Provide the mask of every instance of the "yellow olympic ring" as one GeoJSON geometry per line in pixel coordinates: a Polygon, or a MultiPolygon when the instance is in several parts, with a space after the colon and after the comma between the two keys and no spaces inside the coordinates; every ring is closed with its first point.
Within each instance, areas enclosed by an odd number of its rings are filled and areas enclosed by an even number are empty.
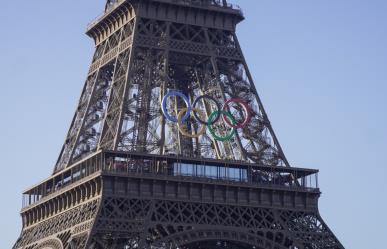
{"type": "MultiPolygon", "coordinates": [[[[198,138],[206,133],[206,126],[204,125],[202,125],[200,130],[194,135],[190,134],[187,130],[187,125],[183,125],[182,122],[183,116],[188,110],[188,108],[183,108],[178,114],[177,118],[178,120],[177,125],[178,123],[178,128],[182,135],[183,135],[190,138],[198,138]]],[[[201,119],[205,119],[204,114],[201,110],[196,108],[192,108],[192,111],[198,113],[201,119]]]]}

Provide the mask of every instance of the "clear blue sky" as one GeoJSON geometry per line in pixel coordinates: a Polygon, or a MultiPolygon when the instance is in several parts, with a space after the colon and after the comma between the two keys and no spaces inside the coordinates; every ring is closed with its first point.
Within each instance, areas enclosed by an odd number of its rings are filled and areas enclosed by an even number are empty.
{"type": "MultiPolygon", "coordinates": [[[[362,249],[385,248],[387,241],[387,189],[386,185],[387,169],[387,63],[387,0],[233,0],[243,8],[247,19],[239,27],[238,35],[256,84],[275,130],[290,162],[295,166],[316,168],[320,169],[320,186],[323,193],[320,202],[321,214],[347,249],[362,249]]],[[[0,249],[10,248],[21,230],[19,214],[22,190],[46,177],[51,173],[71,120],[82,87],[93,50],[92,41],[83,34],[87,23],[100,14],[103,8],[103,0],[62,1],[37,0],[33,1],[2,1],[0,19],[0,63],[1,83],[0,98],[1,113],[0,132],[1,202],[0,249]]]]}

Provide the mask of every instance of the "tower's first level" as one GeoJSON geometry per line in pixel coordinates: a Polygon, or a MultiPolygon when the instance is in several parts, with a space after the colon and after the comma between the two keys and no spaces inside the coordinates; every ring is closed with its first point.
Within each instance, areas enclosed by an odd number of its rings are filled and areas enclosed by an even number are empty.
{"type": "Polygon", "coordinates": [[[184,158],[108,152],[100,152],[80,162],[39,184],[24,193],[24,207],[21,212],[23,219],[23,231],[14,248],[32,249],[103,248],[121,249],[136,248],[225,248],[296,249],[343,248],[319,216],[317,204],[320,193],[317,184],[317,171],[308,169],[269,167],[235,162],[201,161],[184,158]]]}

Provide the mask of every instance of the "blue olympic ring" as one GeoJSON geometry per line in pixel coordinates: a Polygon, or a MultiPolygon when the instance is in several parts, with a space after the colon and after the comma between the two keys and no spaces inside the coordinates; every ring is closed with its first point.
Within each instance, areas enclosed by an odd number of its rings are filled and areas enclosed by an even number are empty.
{"type": "Polygon", "coordinates": [[[162,111],[164,115],[168,120],[172,122],[177,123],[178,121],[177,117],[172,116],[168,113],[167,108],[167,102],[168,98],[173,97],[179,97],[183,99],[187,107],[187,109],[186,114],[182,117],[182,121],[184,122],[188,120],[191,114],[192,106],[191,108],[190,102],[188,97],[182,93],[177,91],[169,91],[164,97],[162,101],[162,111]]]}

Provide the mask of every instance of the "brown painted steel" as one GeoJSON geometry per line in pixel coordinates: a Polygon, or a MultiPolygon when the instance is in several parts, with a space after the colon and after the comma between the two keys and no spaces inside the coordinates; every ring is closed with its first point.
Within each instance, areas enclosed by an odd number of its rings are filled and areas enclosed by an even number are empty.
{"type": "MultiPolygon", "coordinates": [[[[23,192],[23,230],[13,249],[75,249],[186,248],[327,249],[340,249],[344,248],[320,217],[318,210],[320,191],[318,187],[317,170],[290,167],[261,102],[248,69],[235,33],[236,25],[244,19],[242,10],[222,0],[108,0],[104,14],[88,25],[87,34],[95,40],[96,48],[78,106],[53,173],[49,178],[23,192]],[[252,109],[252,119],[247,127],[239,130],[233,139],[223,142],[214,140],[209,132],[198,138],[185,137],[179,134],[177,125],[166,120],[161,111],[161,100],[168,90],[178,90],[189,96],[190,101],[202,95],[207,95],[222,103],[231,98],[242,98],[252,109]]],[[[216,107],[203,103],[203,112],[207,118],[216,107]]],[[[183,108],[183,103],[172,100],[168,107],[177,110],[183,108]]],[[[191,118],[189,124],[193,132],[200,126],[191,118]]]]}

